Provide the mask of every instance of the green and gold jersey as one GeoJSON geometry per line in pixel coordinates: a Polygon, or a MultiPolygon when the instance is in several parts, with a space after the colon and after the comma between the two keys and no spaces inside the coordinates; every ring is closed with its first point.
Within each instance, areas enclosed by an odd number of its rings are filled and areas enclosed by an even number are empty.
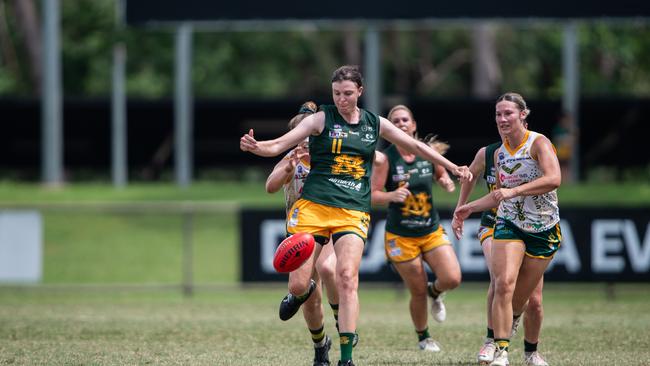
{"type": "Polygon", "coordinates": [[[392,191],[408,182],[408,189],[411,193],[403,203],[390,202],[388,209],[388,215],[386,225],[386,231],[403,237],[417,237],[427,235],[439,228],[439,215],[433,204],[432,191],[434,173],[434,166],[429,161],[416,157],[414,161],[409,163],[404,160],[395,146],[391,145],[385,151],[389,164],[388,175],[385,186],[388,191],[392,191]]]}
{"type": "MultiPolygon", "coordinates": [[[[496,190],[496,168],[494,164],[494,152],[501,146],[502,142],[497,142],[486,146],[485,153],[485,168],[483,176],[489,192],[496,190]]],[[[482,212],[480,225],[484,227],[494,227],[496,220],[496,216],[497,208],[482,212]]]]}
{"type": "Polygon", "coordinates": [[[309,148],[311,159],[311,169],[304,186],[302,198],[318,203],[330,206],[369,212],[371,199],[370,192],[370,179],[375,150],[379,134],[380,121],[378,116],[360,108],[360,118],[358,124],[349,124],[338,112],[334,105],[324,105],[320,108],[325,114],[325,125],[321,134],[309,137],[309,148]]]}

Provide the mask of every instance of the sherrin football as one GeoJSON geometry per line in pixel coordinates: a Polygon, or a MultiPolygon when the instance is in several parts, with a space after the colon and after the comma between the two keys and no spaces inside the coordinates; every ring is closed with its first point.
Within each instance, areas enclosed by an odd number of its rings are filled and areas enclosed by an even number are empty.
{"type": "Polygon", "coordinates": [[[301,232],[292,235],[283,240],[277,248],[274,256],[273,265],[276,271],[282,273],[286,273],[291,272],[297,269],[310,257],[313,252],[315,245],[314,239],[312,235],[308,233],[301,232]]]}

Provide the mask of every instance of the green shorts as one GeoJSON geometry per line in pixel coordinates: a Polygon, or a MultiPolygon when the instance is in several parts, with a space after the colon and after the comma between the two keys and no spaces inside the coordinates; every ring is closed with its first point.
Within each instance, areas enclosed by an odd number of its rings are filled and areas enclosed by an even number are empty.
{"type": "Polygon", "coordinates": [[[535,233],[524,232],[511,222],[498,216],[493,235],[493,242],[504,241],[520,241],[524,243],[526,255],[536,258],[548,259],[552,258],[559,248],[561,244],[562,237],[559,223],[550,229],[541,232],[535,233]]]}

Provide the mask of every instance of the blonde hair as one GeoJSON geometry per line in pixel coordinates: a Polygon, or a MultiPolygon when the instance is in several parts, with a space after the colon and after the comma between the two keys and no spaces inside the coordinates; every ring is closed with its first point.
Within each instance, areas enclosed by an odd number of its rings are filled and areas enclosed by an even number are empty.
{"type": "Polygon", "coordinates": [[[300,108],[297,115],[296,115],[289,121],[288,126],[289,130],[295,128],[302,120],[308,116],[317,112],[318,108],[315,102],[311,101],[306,101],[308,102],[303,103],[300,108]]]}
{"type": "Polygon", "coordinates": [[[447,154],[445,153],[449,150],[450,146],[447,142],[439,140],[437,135],[428,134],[422,141],[428,145],[442,155],[447,154]]]}

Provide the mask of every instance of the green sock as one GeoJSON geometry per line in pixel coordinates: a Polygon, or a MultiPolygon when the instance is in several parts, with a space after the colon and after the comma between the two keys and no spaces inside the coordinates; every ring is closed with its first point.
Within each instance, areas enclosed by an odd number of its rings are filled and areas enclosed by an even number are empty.
{"type": "Polygon", "coordinates": [[[505,349],[505,351],[508,351],[509,345],[509,339],[496,338],[495,341],[496,344],[499,349],[505,349]]]}
{"type": "Polygon", "coordinates": [[[494,339],[494,333],[493,329],[488,327],[487,330],[487,338],[492,339],[494,339]]]}
{"type": "Polygon", "coordinates": [[[340,346],[341,356],[340,360],[343,361],[352,360],[353,343],[354,333],[339,333],[340,339],[340,346]]]}
{"type": "Polygon", "coordinates": [[[311,337],[314,344],[318,344],[322,342],[325,337],[324,325],[317,329],[309,329],[310,333],[311,333],[311,337]]]}
{"type": "Polygon", "coordinates": [[[421,341],[426,340],[424,339],[430,338],[428,327],[421,331],[416,330],[416,332],[418,336],[418,340],[421,341]]]}

